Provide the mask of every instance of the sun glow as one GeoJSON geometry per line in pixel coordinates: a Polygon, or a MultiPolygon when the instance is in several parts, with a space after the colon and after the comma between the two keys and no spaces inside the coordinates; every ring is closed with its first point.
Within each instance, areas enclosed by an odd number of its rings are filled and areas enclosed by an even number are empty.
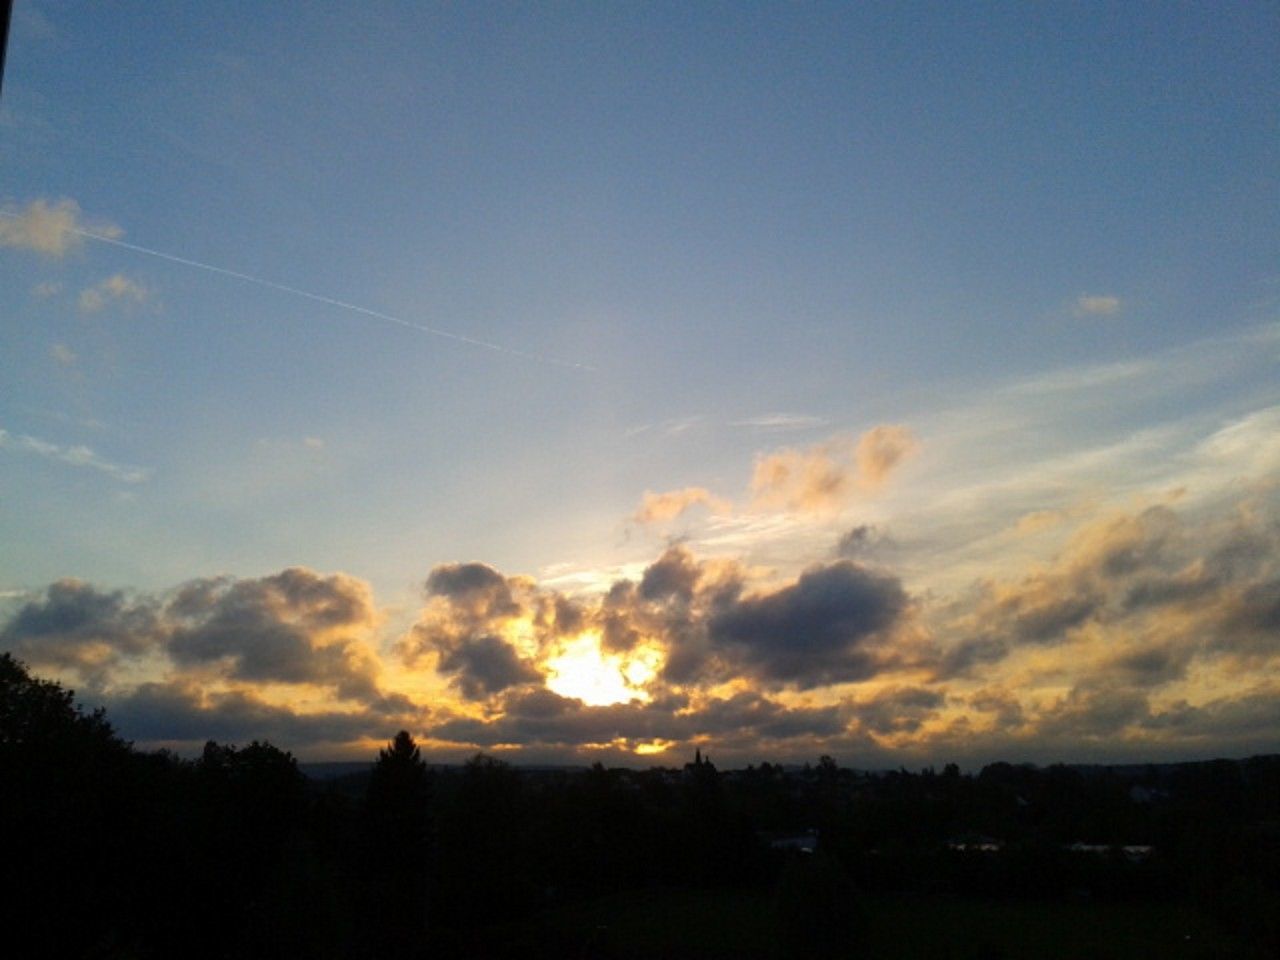
{"type": "Polygon", "coordinates": [[[649,700],[649,695],[643,685],[655,677],[662,656],[658,651],[641,647],[624,655],[603,653],[598,636],[591,634],[584,634],[566,645],[560,653],[547,661],[545,665],[549,672],[547,686],[561,696],[576,698],[591,706],[602,706],[633,700],[649,700]]]}

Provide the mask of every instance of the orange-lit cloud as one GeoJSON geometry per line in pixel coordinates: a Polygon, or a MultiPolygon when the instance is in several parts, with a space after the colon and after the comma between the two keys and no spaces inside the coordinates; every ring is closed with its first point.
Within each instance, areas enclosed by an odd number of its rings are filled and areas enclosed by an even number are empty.
{"type": "Polygon", "coordinates": [[[668,521],[675,519],[696,506],[705,506],[712,514],[726,514],[731,512],[732,506],[728,501],[715,496],[704,487],[688,487],[681,489],[662,492],[645,491],[639,507],[633,516],[634,521],[643,525],[668,521]]]}
{"type": "Polygon", "coordinates": [[[797,512],[832,513],[838,511],[856,490],[875,491],[883,486],[892,472],[919,447],[918,442],[906,427],[895,425],[881,425],[864,432],[856,442],[847,437],[838,436],[805,449],[787,448],[757,457],[750,485],[757,507],[786,509],[797,512]]]}
{"type": "Polygon", "coordinates": [[[289,569],[264,578],[201,578],[156,595],[101,590],[80,581],[61,581],[19,603],[0,630],[0,644],[44,671],[75,679],[108,706],[128,737],[169,744],[269,736],[308,751],[353,752],[403,726],[421,734],[444,757],[495,748],[514,758],[646,757],[665,762],[692,744],[711,744],[725,762],[831,753],[862,764],[911,757],[1132,758],[1198,750],[1244,751],[1273,744],[1280,705],[1280,567],[1280,494],[1272,490],[1197,508],[1175,500],[1080,521],[1056,555],[1015,575],[991,576],[960,596],[912,595],[892,570],[860,563],[872,529],[855,527],[842,559],[819,562],[790,575],[755,570],[731,558],[702,557],[686,546],[669,547],[634,577],[617,577],[596,593],[570,596],[528,577],[508,575],[482,563],[442,564],[428,573],[422,607],[411,627],[378,641],[384,621],[367,584],[348,575],[289,569]],[[425,703],[389,687],[377,650],[393,639],[396,656],[448,692],[425,703]]]}
{"type": "Polygon", "coordinates": [[[895,468],[918,449],[918,443],[913,435],[907,428],[897,425],[880,425],[866,432],[859,438],[855,451],[855,456],[861,484],[870,489],[877,489],[882,486],[895,468]]]}

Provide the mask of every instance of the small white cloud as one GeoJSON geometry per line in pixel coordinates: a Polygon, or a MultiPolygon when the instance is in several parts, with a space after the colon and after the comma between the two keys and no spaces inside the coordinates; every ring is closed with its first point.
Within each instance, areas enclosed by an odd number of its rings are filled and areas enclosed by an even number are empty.
{"type": "Polygon", "coordinates": [[[1112,295],[1090,295],[1084,294],[1077,298],[1075,305],[1075,315],[1080,316],[1111,316],[1116,314],[1120,311],[1122,303],[1119,297],[1112,295]]]}
{"type": "Polygon", "coordinates": [[[59,343],[54,343],[50,349],[50,356],[60,365],[67,368],[73,367],[78,362],[78,357],[76,353],[65,344],[59,343]]]}
{"type": "Polygon", "coordinates": [[[311,449],[318,450],[323,449],[325,445],[323,439],[318,437],[309,436],[304,438],[303,442],[306,447],[311,449]]]}
{"type": "Polygon", "coordinates": [[[61,283],[55,282],[42,282],[34,286],[31,291],[32,296],[41,299],[49,299],[61,292],[62,287],[61,283]]]}
{"type": "Polygon", "coordinates": [[[104,308],[110,301],[122,301],[137,304],[145,303],[151,297],[151,291],[140,283],[122,274],[114,274],[95,285],[82,291],[78,301],[80,310],[87,313],[96,312],[104,308]]]}
{"type": "Polygon", "coordinates": [[[19,212],[7,207],[0,210],[0,245],[31,250],[53,257],[60,257],[83,242],[86,233],[113,238],[120,236],[123,232],[119,227],[109,223],[89,224],[82,219],[79,206],[73,199],[65,198],[51,204],[43,199],[34,200],[19,212]]]}

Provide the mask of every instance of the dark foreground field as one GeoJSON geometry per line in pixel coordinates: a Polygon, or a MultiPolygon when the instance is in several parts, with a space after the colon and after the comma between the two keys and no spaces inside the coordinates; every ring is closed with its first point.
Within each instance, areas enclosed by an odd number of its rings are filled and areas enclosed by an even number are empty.
{"type": "Polygon", "coordinates": [[[898,958],[1235,958],[1251,960],[1280,957],[1280,756],[1122,769],[992,763],[971,775],[948,763],[942,770],[855,772],[824,756],[814,765],[720,771],[698,752],[683,768],[521,770],[482,754],[458,767],[428,767],[411,735],[402,731],[364,771],[325,781],[305,778],[291,755],[269,744],[206,745],[198,760],[138,751],[117,737],[103,714],[83,712],[60,685],[31,677],[20,663],[0,653],[0,891],[0,923],[9,934],[0,955],[37,960],[275,960],[428,960],[432,958],[898,958]]]}
{"type": "MultiPolygon", "coordinates": [[[[1033,960],[1122,960],[1144,958],[1199,960],[1206,958],[1263,958],[1266,953],[1224,933],[1190,906],[1167,904],[1099,904],[1080,901],[999,902],[939,897],[871,897],[850,905],[857,920],[844,945],[822,955],[893,960],[1033,960]]],[[[525,923],[490,929],[468,945],[463,939],[455,946],[497,956],[528,956],[530,948],[549,956],[615,958],[773,958],[812,955],[799,943],[787,942],[780,934],[773,896],[758,892],[661,889],[607,897],[543,914],[525,923]]]]}

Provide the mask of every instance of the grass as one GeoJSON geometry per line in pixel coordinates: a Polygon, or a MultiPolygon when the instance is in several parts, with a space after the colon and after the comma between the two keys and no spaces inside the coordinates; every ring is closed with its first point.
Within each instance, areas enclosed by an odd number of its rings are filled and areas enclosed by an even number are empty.
{"type": "MultiPolygon", "coordinates": [[[[859,914],[855,935],[840,956],[873,960],[1029,960],[1123,960],[1156,957],[1169,960],[1199,960],[1261,956],[1234,946],[1195,912],[1175,904],[1102,904],[1085,901],[977,901],[937,898],[898,898],[876,897],[850,904],[859,914]]],[[[770,895],[750,891],[657,889],[566,905],[506,932],[511,955],[545,955],[528,949],[534,943],[546,949],[546,955],[599,958],[735,958],[739,960],[773,960],[790,955],[777,943],[770,895]]]]}

